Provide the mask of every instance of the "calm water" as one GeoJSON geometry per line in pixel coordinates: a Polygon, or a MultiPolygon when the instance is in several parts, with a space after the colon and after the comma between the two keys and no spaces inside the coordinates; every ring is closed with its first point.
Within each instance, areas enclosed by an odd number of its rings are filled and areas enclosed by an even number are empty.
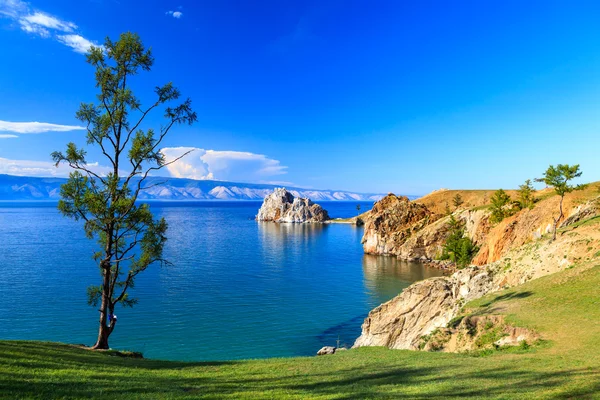
{"type": "MultiPolygon", "coordinates": [[[[140,276],[132,293],[140,302],[134,309],[117,309],[118,323],[110,341],[112,347],[140,351],[147,357],[180,360],[214,360],[305,355],[313,355],[322,345],[334,345],[339,336],[341,342],[350,345],[359,334],[362,321],[369,310],[396,295],[411,282],[440,274],[435,270],[385,257],[364,256],[361,245],[362,229],[349,225],[302,225],[258,223],[252,219],[261,204],[254,202],[198,202],[194,203],[152,203],[153,212],[166,218],[170,226],[165,254],[174,265],[165,268],[153,267],[140,276]]],[[[97,311],[86,304],[86,286],[99,282],[99,273],[90,256],[94,250],[94,242],[85,239],[81,224],[61,217],[52,203],[0,203],[0,338],[47,340],[71,343],[94,344],[97,330],[97,311]]],[[[355,216],[357,203],[332,203],[322,203],[333,218],[355,216]]],[[[370,208],[371,204],[363,203],[362,210],[370,208]]]]}

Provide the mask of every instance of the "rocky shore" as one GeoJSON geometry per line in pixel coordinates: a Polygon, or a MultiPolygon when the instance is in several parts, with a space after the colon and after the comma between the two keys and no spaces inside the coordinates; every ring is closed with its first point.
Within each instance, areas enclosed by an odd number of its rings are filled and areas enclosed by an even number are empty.
{"type": "MultiPolygon", "coordinates": [[[[556,197],[545,198],[532,209],[525,209],[493,226],[489,220],[490,212],[488,208],[479,206],[468,209],[458,209],[453,212],[454,217],[464,223],[466,235],[481,248],[471,266],[457,271],[450,276],[429,279],[414,283],[393,299],[372,310],[364,321],[361,335],[352,347],[383,346],[394,349],[453,351],[469,350],[473,344],[464,340],[464,329],[476,332],[481,327],[499,324],[497,328],[505,331],[507,338],[495,345],[515,345],[525,338],[535,337],[535,333],[509,326],[500,321],[482,321],[467,318],[456,327],[448,327],[449,323],[462,315],[464,305],[489,293],[520,284],[567,268],[580,260],[591,259],[599,248],[590,244],[600,242],[600,233],[595,226],[589,226],[581,223],[600,215],[600,199],[596,194],[592,200],[569,203],[560,226],[563,231],[555,241],[548,240],[547,234],[553,214],[558,206],[556,197]]],[[[435,260],[448,236],[447,224],[449,216],[433,212],[425,205],[390,194],[377,203],[365,219],[365,229],[362,241],[365,253],[394,256],[409,260],[417,260],[443,268],[452,268],[448,263],[435,260]]],[[[439,204],[431,208],[440,210],[439,204]]]]}

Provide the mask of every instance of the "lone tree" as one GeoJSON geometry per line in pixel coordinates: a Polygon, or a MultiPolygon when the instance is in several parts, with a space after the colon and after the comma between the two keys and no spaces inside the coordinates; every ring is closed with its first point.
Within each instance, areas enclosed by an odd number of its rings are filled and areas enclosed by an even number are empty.
{"type": "Polygon", "coordinates": [[[151,172],[159,170],[183,157],[167,162],[159,146],[172,127],[177,124],[191,124],[197,119],[189,98],[176,106],[166,105],[180,98],[180,91],[170,83],[154,89],[156,100],[145,109],[128,86],[130,79],[141,71],[150,71],[154,61],[150,49],[146,49],[137,34],[123,33],[115,43],[107,38],[103,47],[91,47],[86,60],[95,68],[96,86],[99,90],[97,103],[82,103],[76,117],[87,125],[87,144],[98,147],[110,168],[110,173],[104,176],[95,172],[86,159],[86,151],[69,142],[65,152],[53,152],[52,157],[56,164],[66,163],[73,169],[67,182],[61,186],[61,199],[57,208],[67,217],[83,221],[86,237],[98,240],[99,250],[92,255],[100,270],[101,284],[88,287],[88,304],[99,307],[99,330],[94,349],[109,349],[108,340],[116,325],[115,305],[132,306],[138,301],[128,296],[128,290],[134,286],[136,277],[154,263],[164,263],[163,248],[166,240],[167,222],[163,219],[155,219],[147,204],[135,204],[140,192],[154,186],[144,182],[151,172]],[[165,122],[157,132],[153,129],[142,130],[141,126],[149,112],[163,105],[165,122]]]}
{"type": "Polygon", "coordinates": [[[557,228],[558,224],[564,215],[563,212],[563,201],[566,194],[578,190],[583,190],[587,185],[576,185],[569,184],[570,181],[581,176],[582,172],[579,165],[558,164],[557,166],[550,165],[542,178],[537,178],[536,181],[545,183],[548,186],[553,187],[556,193],[560,196],[559,211],[559,216],[556,218],[553,217],[554,223],[553,235],[552,240],[556,239],[557,228]]]}
{"type": "Polygon", "coordinates": [[[461,206],[464,202],[461,195],[458,192],[453,198],[453,204],[455,208],[456,209],[461,206]]]}

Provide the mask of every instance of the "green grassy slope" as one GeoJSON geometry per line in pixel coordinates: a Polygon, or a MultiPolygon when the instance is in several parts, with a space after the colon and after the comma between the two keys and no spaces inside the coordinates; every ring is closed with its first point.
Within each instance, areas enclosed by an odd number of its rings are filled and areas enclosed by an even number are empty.
{"type": "Polygon", "coordinates": [[[366,398],[460,398],[468,396],[486,398],[600,398],[600,266],[593,267],[579,266],[479,300],[469,305],[470,313],[504,313],[513,323],[537,329],[548,341],[545,345],[524,350],[498,351],[490,355],[476,355],[395,351],[379,348],[363,348],[340,353],[333,356],[206,363],[167,362],[120,357],[53,343],[0,341],[0,398],[36,397],[41,398],[62,398],[85,397],[119,399],[146,398],[287,398],[359,399],[366,398]]]}

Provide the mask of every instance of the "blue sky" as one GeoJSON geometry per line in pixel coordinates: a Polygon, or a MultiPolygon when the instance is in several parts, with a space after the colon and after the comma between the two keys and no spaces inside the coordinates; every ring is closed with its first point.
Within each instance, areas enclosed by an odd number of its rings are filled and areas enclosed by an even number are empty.
{"type": "MultiPolygon", "coordinates": [[[[462,1],[458,2],[360,1],[124,1],[0,0],[0,172],[30,175],[65,174],[48,167],[50,153],[71,141],[84,144],[84,131],[28,124],[32,122],[71,126],[80,125],[74,116],[80,102],[94,101],[93,71],[81,53],[88,45],[130,30],[139,33],[145,44],[152,46],[156,61],[153,71],[136,77],[133,87],[149,103],[152,87],[172,80],[193,102],[199,120],[193,127],[177,127],[164,145],[172,155],[184,148],[199,148],[168,173],[177,176],[258,182],[286,182],[299,186],[373,192],[420,194],[439,188],[514,188],[528,178],[539,177],[550,163],[581,163],[585,181],[600,180],[600,4],[592,1],[462,1]]],[[[103,160],[92,150],[89,159],[102,167],[103,160]]],[[[160,117],[149,121],[159,125],[160,117]]]]}

